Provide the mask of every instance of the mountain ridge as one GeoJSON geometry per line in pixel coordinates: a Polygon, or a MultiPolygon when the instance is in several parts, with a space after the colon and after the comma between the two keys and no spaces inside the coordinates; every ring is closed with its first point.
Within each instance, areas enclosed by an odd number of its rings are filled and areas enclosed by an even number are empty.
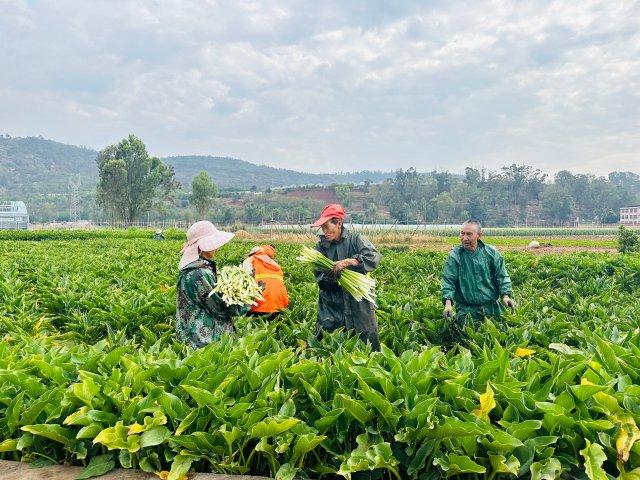
{"type": "MultiPolygon", "coordinates": [[[[29,194],[59,194],[68,192],[70,178],[74,175],[80,174],[82,190],[93,190],[98,180],[98,171],[95,159],[99,152],[89,148],[62,143],[39,136],[27,137],[13,137],[6,135],[0,135],[0,196],[23,196],[29,194]]],[[[310,173],[255,164],[241,159],[208,155],[182,155],[160,158],[174,167],[177,180],[181,183],[184,189],[189,190],[192,178],[202,170],[206,171],[221,189],[249,189],[253,187],[262,190],[269,188],[306,185],[328,185],[336,183],[360,183],[365,181],[378,182],[384,179],[393,177],[394,172],[369,171],[344,173],[310,173]]]]}

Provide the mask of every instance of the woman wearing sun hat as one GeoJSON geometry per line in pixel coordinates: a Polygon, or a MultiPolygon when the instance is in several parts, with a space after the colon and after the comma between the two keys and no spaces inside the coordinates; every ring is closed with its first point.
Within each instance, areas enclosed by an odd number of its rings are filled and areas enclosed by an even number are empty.
{"type": "Polygon", "coordinates": [[[176,324],[177,338],[196,348],[200,348],[218,339],[225,333],[234,333],[234,328],[232,317],[246,313],[246,308],[226,305],[218,295],[208,296],[217,282],[216,265],[213,258],[218,249],[231,240],[235,234],[218,230],[210,221],[199,221],[190,226],[187,232],[187,240],[182,249],[182,256],[179,263],[180,272],[177,283],[177,301],[176,324]]]}

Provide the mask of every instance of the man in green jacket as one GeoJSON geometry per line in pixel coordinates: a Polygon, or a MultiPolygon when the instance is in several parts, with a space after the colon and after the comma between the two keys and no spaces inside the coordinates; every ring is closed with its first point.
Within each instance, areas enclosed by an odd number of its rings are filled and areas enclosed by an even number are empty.
{"type": "Polygon", "coordinates": [[[378,266],[381,257],[370,241],[358,234],[349,232],[343,225],[345,214],[344,208],[337,204],[330,204],[324,208],[319,219],[311,227],[321,227],[323,234],[319,236],[319,240],[316,249],[331,260],[337,262],[332,272],[315,271],[316,280],[319,286],[318,312],[316,328],[317,335],[321,336],[323,331],[331,331],[341,328],[358,332],[362,340],[370,342],[373,350],[379,351],[380,346],[374,305],[367,300],[357,301],[336,282],[343,269],[348,268],[364,274],[371,272],[378,266]]]}
{"type": "Polygon", "coordinates": [[[456,342],[464,338],[464,326],[470,318],[475,325],[487,316],[500,317],[504,307],[515,310],[515,302],[511,299],[512,291],[511,281],[506,269],[503,257],[495,248],[482,242],[482,229],[479,221],[469,220],[462,225],[460,233],[461,244],[451,250],[445,262],[442,277],[442,300],[445,306],[444,313],[448,323],[444,340],[456,342]],[[454,304],[457,311],[454,319],[454,304]]]}

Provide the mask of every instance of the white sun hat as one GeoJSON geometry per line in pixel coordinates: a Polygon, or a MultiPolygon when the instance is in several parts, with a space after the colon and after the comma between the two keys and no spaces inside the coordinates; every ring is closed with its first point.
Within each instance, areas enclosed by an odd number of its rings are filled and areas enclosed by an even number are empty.
{"type": "Polygon", "coordinates": [[[233,233],[218,230],[210,221],[198,221],[189,227],[187,231],[187,240],[181,249],[182,255],[179,264],[180,271],[189,264],[199,258],[199,251],[211,251],[216,250],[228,242],[234,237],[233,233]]]}

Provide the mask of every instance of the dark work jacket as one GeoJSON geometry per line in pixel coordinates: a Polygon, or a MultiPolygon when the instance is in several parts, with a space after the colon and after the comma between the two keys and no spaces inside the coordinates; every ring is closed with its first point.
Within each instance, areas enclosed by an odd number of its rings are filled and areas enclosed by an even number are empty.
{"type": "MultiPolygon", "coordinates": [[[[315,271],[315,276],[319,286],[318,316],[316,330],[325,330],[330,331],[343,327],[359,332],[364,340],[369,339],[375,350],[379,348],[375,307],[368,300],[357,301],[347,292],[337,284],[336,280],[330,272],[315,271]]],[[[357,259],[360,265],[348,268],[365,274],[374,270],[379,264],[381,256],[369,240],[358,234],[351,233],[344,226],[340,239],[334,242],[329,241],[321,234],[316,249],[331,260],[336,261],[351,258],[357,259]]]]}

